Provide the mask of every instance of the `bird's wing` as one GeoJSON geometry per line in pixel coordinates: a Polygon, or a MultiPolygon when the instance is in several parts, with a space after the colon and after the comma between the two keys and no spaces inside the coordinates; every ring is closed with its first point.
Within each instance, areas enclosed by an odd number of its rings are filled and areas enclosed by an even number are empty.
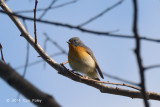
{"type": "Polygon", "coordinates": [[[90,48],[89,48],[85,46],[87,53],[92,57],[96,64],[96,70],[97,68],[99,75],[100,73],[101,78],[104,78],[101,70],[93,54],[93,53],[90,48]]]}

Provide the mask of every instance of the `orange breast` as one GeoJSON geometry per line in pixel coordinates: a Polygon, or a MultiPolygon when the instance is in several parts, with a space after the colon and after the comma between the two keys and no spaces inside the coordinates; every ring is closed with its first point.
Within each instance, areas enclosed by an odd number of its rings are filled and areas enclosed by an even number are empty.
{"type": "Polygon", "coordinates": [[[69,44],[69,50],[68,57],[69,59],[67,60],[72,60],[72,58],[76,59],[74,58],[78,59],[76,58],[82,59],[86,59],[84,58],[89,56],[89,55],[86,51],[86,49],[82,47],[78,46],[76,46],[69,44]]]}
{"type": "Polygon", "coordinates": [[[91,56],[87,53],[85,48],[78,46],[77,47],[70,44],[69,43],[69,47],[68,60],[69,64],[72,69],[88,75],[91,73],[92,74],[96,74],[97,77],[97,75],[95,69],[95,62],[91,56]]]}

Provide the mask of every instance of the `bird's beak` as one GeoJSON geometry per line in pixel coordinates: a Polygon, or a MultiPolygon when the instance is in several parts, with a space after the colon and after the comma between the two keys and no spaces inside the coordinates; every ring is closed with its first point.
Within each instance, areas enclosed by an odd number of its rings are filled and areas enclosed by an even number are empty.
{"type": "Polygon", "coordinates": [[[71,42],[67,41],[68,44],[71,44],[69,43],[71,42]]]}

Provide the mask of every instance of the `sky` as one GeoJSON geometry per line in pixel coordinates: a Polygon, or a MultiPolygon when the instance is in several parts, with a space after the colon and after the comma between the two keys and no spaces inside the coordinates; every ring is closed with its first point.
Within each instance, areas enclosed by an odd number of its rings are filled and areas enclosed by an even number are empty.
{"type": "MultiPolygon", "coordinates": [[[[38,42],[43,48],[45,39],[44,33],[46,33],[64,49],[68,52],[68,46],[66,42],[68,40],[72,37],[79,37],[87,46],[91,48],[103,72],[128,80],[139,83],[140,79],[136,58],[133,51],[135,48],[135,41],[132,39],[119,38],[104,36],[100,36],[83,32],[73,29],[41,23],[37,23],[37,34],[38,42]]],[[[63,107],[129,107],[144,107],[142,99],[132,99],[127,97],[103,93],[96,89],[87,85],[80,83],[74,81],[57,73],[58,72],[48,65],[44,66],[44,62],[33,66],[29,66],[25,78],[40,90],[53,96],[59,104],[63,107]]],[[[78,0],[77,2],[61,8],[57,8],[49,11],[47,13],[42,19],[75,25],[79,25],[96,15],[108,7],[109,7],[120,0],[78,0]]],[[[23,74],[24,68],[18,69],[16,68],[25,64],[27,43],[25,39],[19,35],[20,33],[14,24],[7,15],[0,13],[0,42],[3,46],[3,52],[5,61],[21,75],[23,74]]],[[[100,31],[112,31],[116,34],[123,34],[131,36],[133,35],[132,31],[133,9],[132,0],[124,0],[123,3],[105,14],[103,16],[84,26],[84,28],[100,31]]],[[[145,37],[159,39],[160,17],[160,0],[138,0],[139,12],[138,29],[140,35],[145,37]]],[[[1,89],[0,94],[0,103],[1,107],[36,107],[32,103],[28,102],[26,98],[22,95],[18,98],[22,101],[18,103],[12,102],[7,102],[7,99],[12,100],[17,99],[18,92],[1,79],[0,80],[0,85],[1,89]]],[[[142,62],[145,67],[147,66],[160,64],[160,44],[155,42],[143,41],[142,42],[141,52],[142,62]]],[[[145,71],[146,83],[146,89],[149,91],[160,93],[160,86],[157,84],[159,80],[159,74],[160,76],[159,67],[145,71]]],[[[7,3],[8,7],[13,11],[31,10],[34,9],[34,0],[8,0],[7,3]]],[[[30,46],[29,51],[29,63],[36,61],[41,59],[36,51],[30,46]]],[[[50,55],[61,51],[55,46],[48,41],[46,52],[50,55]]],[[[51,2],[51,0],[38,0],[38,8],[46,8],[51,2]]],[[[56,62],[61,63],[67,61],[67,55],[64,54],[53,57],[56,62]]],[[[34,32],[33,21],[26,21],[28,31],[34,38],[34,32]]],[[[151,107],[156,107],[160,106],[160,101],[150,100],[149,101],[151,107]]],[[[106,77],[102,80],[119,83],[123,83],[122,82],[106,77]]],[[[53,5],[57,5],[70,1],[68,0],[59,0],[53,5]]],[[[22,13],[22,15],[33,17],[33,13],[22,13]]],[[[41,12],[37,12],[37,17],[43,13],[41,12]]],[[[67,63],[66,66],[67,68],[71,69],[67,63]]],[[[126,88],[125,86],[120,88],[126,88]]],[[[114,87],[113,85],[108,85],[114,87]]]]}

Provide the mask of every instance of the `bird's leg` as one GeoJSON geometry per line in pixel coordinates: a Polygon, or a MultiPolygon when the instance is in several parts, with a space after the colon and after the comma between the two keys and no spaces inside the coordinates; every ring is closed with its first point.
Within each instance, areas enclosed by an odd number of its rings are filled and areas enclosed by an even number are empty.
{"type": "Polygon", "coordinates": [[[65,67],[64,64],[68,63],[68,61],[64,62],[59,64],[64,67],[66,70],[71,71],[65,67]]]}
{"type": "Polygon", "coordinates": [[[86,75],[83,75],[84,78],[88,79],[90,78],[86,75]]]}
{"type": "Polygon", "coordinates": [[[71,72],[76,73],[74,71],[76,70],[71,70],[71,72]]]}
{"type": "Polygon", "coordinates": [[[68,61],[66,61],[64,62],[59,64],[62,66],[67,70],[73,73],[74,74],[79,75],[77,76],[81,76],[84,77],[75,71],[77,70],[71,70],[71,71],[64,66],[67,62],[68,64],[68,61]]]}
{"type": "Polygon", "coordinates": [[[84,77],[82,75],[77,72],[75,71],[77,70],[71,70],[71,72],[79,76],[84,77]]]}
{"type": "Polygon", "coordinates": [[[69,62],[67,61],[60,63],[60,65],[64,65],[69,62]]]}
{"type": "Polygon", "coordinates": [[[67,62],[68,64],[68,61],[66,61],[59,64],[65,68],[65,69],[70,70],[68,69],[64,66],[67,62]]]}

